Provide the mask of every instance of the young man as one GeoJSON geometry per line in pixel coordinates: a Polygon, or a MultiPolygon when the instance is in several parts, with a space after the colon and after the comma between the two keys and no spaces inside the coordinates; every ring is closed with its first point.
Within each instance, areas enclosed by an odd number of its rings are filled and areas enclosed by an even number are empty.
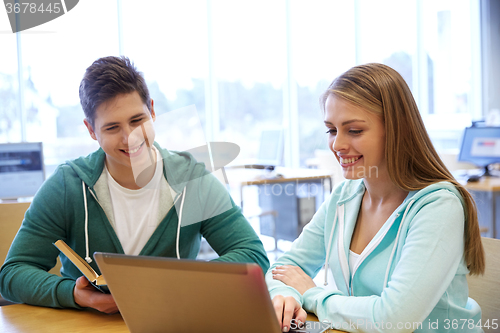
{"type": "Polygon", "coordinates": [[[106,57],[97,60],[88,68],[80,85],[80,97],[85,116],[84,122],[93,140],[97,140],[101,148],[94,153],[62,164],[39,190],[25,216],[22,226],[13,242],[7,258],[0,272],[0,292],[4,298],[12,301],[52,307],[90,307],[110,314],[118,310],[111,295],[102,293],[93,287],[64,255],[60,257],[62,262],[61,277],[47,273],[55,264],[59,251],[51,244],[61,238],[98,272],[98,267],[90,257],[95,251],[195,259],[199,251],[202,235],[220,256],[217,261],[254,262],[260,265],[265,273],[270,265],[261,242],[221,183],[188,153],[167,151],[154,142],[154,106],[143,77],[126,57],[106,57]]]}

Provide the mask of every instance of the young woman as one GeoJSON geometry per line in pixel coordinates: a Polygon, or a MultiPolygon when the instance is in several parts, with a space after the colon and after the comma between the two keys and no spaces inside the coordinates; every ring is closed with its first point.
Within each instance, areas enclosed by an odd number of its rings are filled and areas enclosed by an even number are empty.
{"type": "Polygon", "coordinates": [[[278,319],[284,332],[305,321],[306,311],[314,313],[333,328],[354,332],[379,331],[411,332],[416,331],[480,331],[481,310],[477,303],[468,297],[466,274],[481,274],[484,270],[484,256],[477,219],[476,207],[470,195],[453,177],[444,165],[433,147],[409,88],[401,76],[390,67],[380,64],[369,64],[354,67],[333,81],[321,99],[330,148],[342,167],[346,181],[340,184],[318,211],[288,252],[283,255],[267,272],[266,278],[278,319]],[[317,287],[312,279],[326,262],[325,284],[335,284],[330,288],[317,287]],[[332,273],[334,281],[327,281],[328,269],[332,273]]]}

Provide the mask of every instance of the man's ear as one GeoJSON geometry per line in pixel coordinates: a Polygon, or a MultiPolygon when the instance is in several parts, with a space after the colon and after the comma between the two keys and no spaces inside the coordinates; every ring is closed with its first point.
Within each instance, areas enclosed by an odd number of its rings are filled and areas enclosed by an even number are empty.
{"type": "Polygon", "coordinates": [[[97,140],[95,133],[92,126],[87,120],[88,119],[84,119],[84,123],[87,128],[89,133],[92,138],[92,139],[97,140]]]}
{"type": "Polygon", "coordinates": [[[151,104],[150,113],[153,120],[154,122],[156,118],[154,108],[154,102],[152,98],[151,100],[151,104]]]}

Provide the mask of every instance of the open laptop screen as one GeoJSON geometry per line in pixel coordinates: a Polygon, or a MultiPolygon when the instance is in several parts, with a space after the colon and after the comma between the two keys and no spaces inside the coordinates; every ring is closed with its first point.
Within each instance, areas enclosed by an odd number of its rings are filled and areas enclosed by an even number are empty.
{"type": "Polygon", "coordinates": [[[264,130],[261,134],[260,144],[258,158],[258,162],[259,164],[276,166],[280,165],[282,161],[283,151],[283,135],[282,130],[264,130]]]}
{"type": "Polygon", "coordinates": [[[44,181],[45,177],[43,158],[42,142],[26,142],[24,143],[18,143],[0,144],[0,185],[0,199],[16,199],[22,197],[33,197],[44,181]]]}

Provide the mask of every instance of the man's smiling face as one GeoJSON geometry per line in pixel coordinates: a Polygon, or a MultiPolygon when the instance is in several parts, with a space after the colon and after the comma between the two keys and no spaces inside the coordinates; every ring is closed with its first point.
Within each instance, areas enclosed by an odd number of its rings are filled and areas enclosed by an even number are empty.
{"type": "Polygon", "coordinates": [[[155,114],[153,106],[151,106],[151,113],[142,101],[138,93],[134,91],[131,93],[118,95],[114,98],[103,103],[97,107],[93,127],[85,120],[86,125],[92,138],[98,141],[100,146],[106,154],[106,165],[111,175],[116,179],[124,175],[132,172],[132,162],[135,166],[144,164],[145,165],[151,164],[148,150],[152,148],[146,144],[146,134],[150,144],[154,143],[155,132],[152,124],[155,119],[155,114]]]}

